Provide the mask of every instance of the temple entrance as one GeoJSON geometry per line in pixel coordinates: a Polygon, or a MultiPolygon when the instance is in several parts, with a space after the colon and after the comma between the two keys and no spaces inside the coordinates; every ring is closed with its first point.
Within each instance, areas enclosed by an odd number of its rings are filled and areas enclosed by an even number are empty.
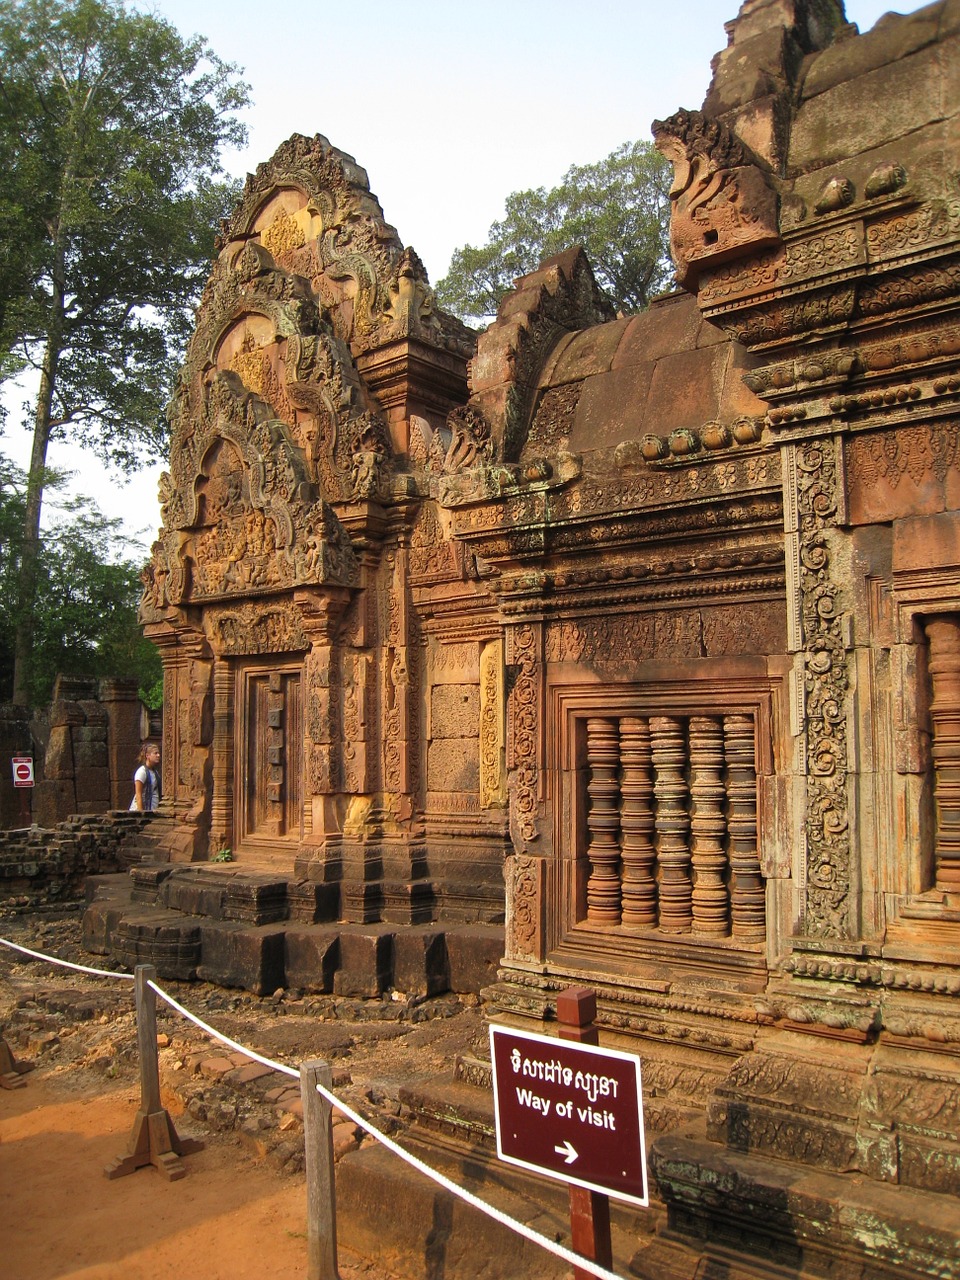
{"type": "Polygon", "coordinates": [[[236,742],[237,844],[242,848],[262,850],[270,846],[286,849],[300,841],[302,813],[302,748],[303,744],[301,666],[271,667],[244,665],[237,672],[236,703],[238,715],[236,742]]]}

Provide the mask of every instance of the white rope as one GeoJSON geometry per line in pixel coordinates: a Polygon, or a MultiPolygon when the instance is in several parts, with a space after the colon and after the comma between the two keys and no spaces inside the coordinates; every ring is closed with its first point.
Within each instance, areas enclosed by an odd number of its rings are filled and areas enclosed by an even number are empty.
{"type": "Polygon", "coordinates": [[[0,938],[0,944],[7,947],[37,959],[74,970],[99,976],[133,982],[136,978],[131,974],[104,970],[78,964],[47,955],[22,946],[4,938],[0,938]]]}
{"type": "MultiPolygon", "coordinates": [[[[317,1091],[351,1121],[363,1129],[389,1150],[423,1174],[480,1211],[560,1258],[602,1280],[621,1280],[615,1273],[551,1240],[499,1210],[460,1186],[403,1148],[324,1086],[316,1084],[317,1091]]],[[[299,1079],[299,1071],[265,1057],[218,1031],[193,1014],[151,980],[147,985],[160,997],[195,1025],[220,1042],[266,1066],[299,1079]]]]}
{"type": "Polygon", "coordinates": [[[315,1087],[322,1096],[356,1124],[364,1129],[391,1151],[427,1177],[490,1217],[562,1259],[602,1280],[622,1280],[617,1274],[548,1238],[496,1208],[460,1186],[407,1151],[365,1119],[318,1082],[315,1087]]]}
{"type": "Polygon", "coordinates": [[[149,980],[147,985],[160,997],[189,1021],[207,1033],[213,1038],[258,1062],[277,1071],[291,1076],[299,1080],[299,1071],[295,1069],[265,1057],[218,1031],[193,1014],[155,983],[149,980]]]}

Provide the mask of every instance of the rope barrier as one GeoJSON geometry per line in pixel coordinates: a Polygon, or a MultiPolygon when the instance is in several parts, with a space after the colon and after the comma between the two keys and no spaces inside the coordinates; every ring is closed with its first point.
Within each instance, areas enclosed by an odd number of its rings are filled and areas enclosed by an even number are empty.
{"type": "Polygon", "coordinates": [[[71,962],[55,957],[49,956],[22,946],[4,938],[0,938],[0,944],[36,959],[78,971],[94,975],[134,982],[136,978],[131,974],[104,970],[71,962]]]}
{"type": "MultiPolygon", "coordinates": [[[[487,1216],[584,1272],[603,1280],[622,1280],[616,1273],[546,1237],[468,1191],[402,1147],[324,1086],[317,1084],[315,1089],[329,1103],[399,1158],[434,1182],[487,1216]]],[[[218,1031],[191,1012],[154,982],[148,981],[146,985],[158,996],[190,1022],[214,1039],[275,1071],[299,1079],[297,1070],[262,1055],[218,1031]]],[[[46,962],[97,975],[135,981],[135,976],[96,969],[45,955],[0,938],[0,944],[46,962]]]]}
{"type": "MultiPolygon", "coordinates": [[[[363,1129],[394,1154],[435,1182],[490,1217],[566,1261],[602,1280],[619,1280],[616,1274],[553,1241],[514,1219],[460,1186],[403,1148],[331,1091],[317,1083],[316,1091],[351,1121],[363,1129]]],[[[263,1056],[220,1032],[189,1011],[155,983],[147,982],[153,991],[192,1023],[216,1040],[266,1066],[299,1079],[298,1071],[263,1056]]]]}

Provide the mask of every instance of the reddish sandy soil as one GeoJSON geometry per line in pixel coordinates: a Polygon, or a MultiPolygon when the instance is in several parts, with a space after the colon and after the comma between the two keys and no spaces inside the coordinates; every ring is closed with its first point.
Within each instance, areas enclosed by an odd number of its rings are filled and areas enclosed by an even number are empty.
{"type": "Polygon", "coordinates": [[[280,1280],[305,1275],[305,1222],[303,1182],[259,1165],[226,1141],[209,1142],[204,1150],[190,1157],[187,1177],[169,1183],[151,1168],[108,1182],[102,1168],[124,1151],[139,1093],[128,1086],[70,1093],[60,1079],[40,1069],[25,1077],[26,1087],[0,1094],[0,1174],[4,1190],[0,1204],[0,1234],[4,1240],[2,1272],[10,1280],[53,1280],[59,1278],[150,1280],[179,1274],[206,1278],[263,1276],[263,1256],[270,1256],[270,1274],[280,1280]]]}

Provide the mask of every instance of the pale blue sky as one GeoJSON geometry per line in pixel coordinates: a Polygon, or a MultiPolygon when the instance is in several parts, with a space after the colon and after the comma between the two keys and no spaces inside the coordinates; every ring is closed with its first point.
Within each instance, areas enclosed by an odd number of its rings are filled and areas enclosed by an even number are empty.
{"type": "MultiPolygon", "coordinates": [[[[651,120],[700,105],[710,81],[710,58],[727,44],[723,23],[736,16],[739,0],[519,0],[360,0],[313,0],[306,4],[272,4],[251,0],[156,0],[151,9],[170,20],[184,35],[203,34],[218,55],[241,66],[252,91],[247,149],[228,157],[228,169],[240,177],[270,155],[293,132],[324,134],[365,168],[386,215],[404,242],[416,247],[434,282],[445,273],[453,249],[467,242],[481,243],[511,190],[556,183],[571,164],[600,160],[622,142],[649,136],[651,120]]],[[[59,445],[49,461],[76,470],[75,488],[93,496],[106,514],[123,516],[131,532],[142,530],[148,546],[160,521],[155,491],[161,464],[126,485],[78,450],[59,445]]],[[[847,17],[865,32],[890,9],[907,14],[921,7],[919,0],[846,0],[847,17]]],[[[27,434],[10,422],[0,449],[23,464],[29,453],[27,434]]]]}

